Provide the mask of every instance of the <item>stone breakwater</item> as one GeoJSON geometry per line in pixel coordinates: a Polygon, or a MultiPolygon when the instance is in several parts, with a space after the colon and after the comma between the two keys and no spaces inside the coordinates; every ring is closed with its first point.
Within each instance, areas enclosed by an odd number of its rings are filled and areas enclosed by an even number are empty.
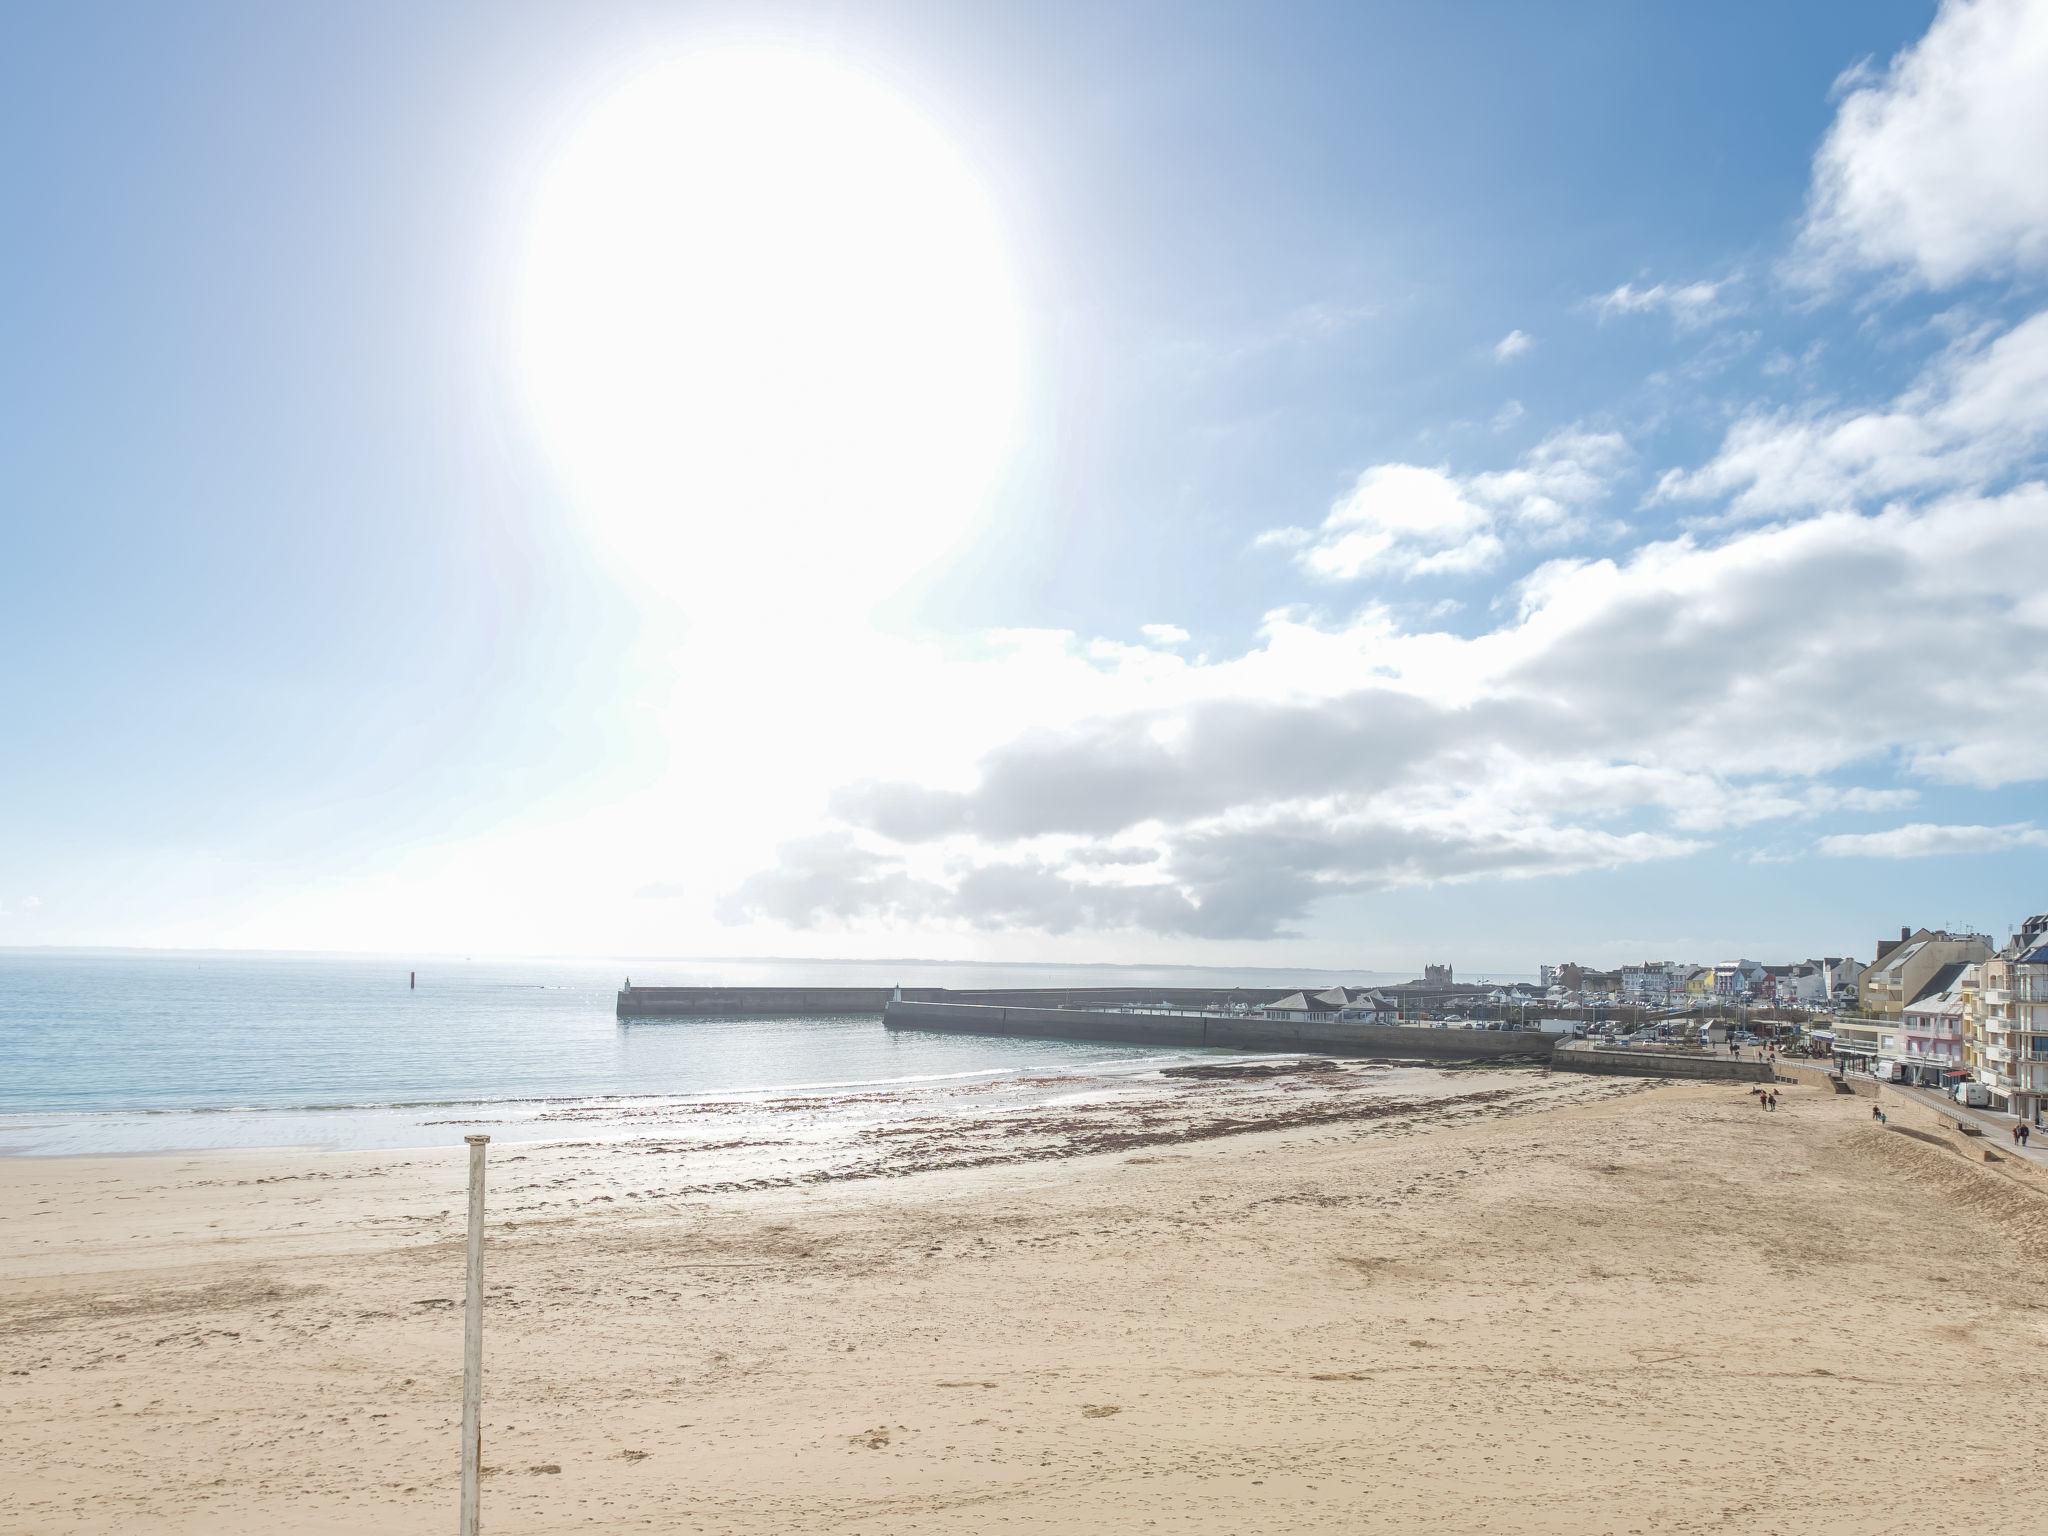
{"type": "Polygon", "coordinates": [[[1379,1025],[1335,1021],[1300,1021],[1228,1014],[1130,1013],[1090,1009],[907,1000],[887,1002],[883,1016],[886,1027],[1192,1047],[1293,1051],[1407,1060],[1509,1061],[1548,1062],[1555,1038],[1538,1031],[1502,1031],[1379,1025]]]}
{"type": "Polygon", "coordinates": [[[890,1028],[1015,1035],[1153,1045],[1303,1052],[1396,1061],[1538,1064],[1580,1073],[1748,1082],[1772,1082],[1775,1073],[1765,1062],[1682,1050],[1618,1050],[1582,1042],[1563,1042],[1544,1032],[1382,1025],[1332,1020],[1283,1020],[1249,1015],[1122,1012],[1088,1009],[905,1000],[886,1003],[883,1022],[890,1028]]]}
{"type": "Polygon", "coordinates": [[[1769,1083],[1776,1079],[1775,1068],[1761,1060],[1674,1049],[1619,1049],[1573,1041],[1558,1047],[1549,1060],[1553,1069],[1599,1074],[1769,1083]]]}
{"type": "MultiPolygon", "coordinates": [[[[620,1018],[770,1016],[837,1016],[881,1013],[898,989],[877,986],[801,987],[760,986],[636,987],[628,985],[618,992],[617,1013],[620,1018]]],[[[1285,990],[1149,987],[1016,988],[996,989],[901,988],[901,998],[911,1001],[1016,1006],[1071,1007],[1159,1004],[1190,1008],[1232,1004],[1255,1007],[1286,995],[1285,990]]]]}

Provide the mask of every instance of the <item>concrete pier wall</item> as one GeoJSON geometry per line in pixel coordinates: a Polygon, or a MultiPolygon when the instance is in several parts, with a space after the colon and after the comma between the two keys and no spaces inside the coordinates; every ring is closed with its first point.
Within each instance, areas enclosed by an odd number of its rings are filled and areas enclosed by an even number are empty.
{"type": "Polygon", "coordinates": [[[1625,1075],[1755,1082],[1775,1081],[1773,1068],[1765,1061],[1671,1050],[1620,1050],[1597,1048],[1582,1042],[1562,1045],[1551,1057],[1552,1069],[1609,1075],[1625,1075]]]}
{"type": "Polygon", "coordinates": [[[727,987],[653,988],[637,987],[620,990],[616,1011],[621,1018],[787,1014],[808,1015],[879,1013],[890,989],[875,987],[727,987]]]}
{"type": "MultiPolygon", "coordinates": [[[[622,988],[616,1003],[620,1018],[647,1018],[705,1016],[881,1014],[894,989],[886,987],[643,987],[622,988]]],[[[1198,1007],[1225,1001],[1258,1005],[1286,995],[1278,990],[1209,988],[1136,987],[978,989],[904,988],[906,1000],[1042,1007],[1166,1003],[1178,1007],[1198,1007]]]]}
{"type": "Polygon", "coordinates": [[[1554,1038],[1539,1032],[1439,1029],[1332,1022],[1306,1022],[1222,1015],[1201,1017],[911,1000],[888,1003],[883,1016],[887,1027],[1165,1045],[1310,1052],[1386,1058],[1454,1060],[1547,1060],[1554,1038]]]}

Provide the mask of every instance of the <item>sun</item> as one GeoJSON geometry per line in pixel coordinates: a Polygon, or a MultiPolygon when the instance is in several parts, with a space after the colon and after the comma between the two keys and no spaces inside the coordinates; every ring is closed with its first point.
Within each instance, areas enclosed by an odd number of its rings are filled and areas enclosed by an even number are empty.
{"type": "Polygon", "coordinates": [[[588,535],[626,569],[674,594],[793,593],[807,601],[889,587],[960,540],[991,492],[1013,444],[1022,389],[1022,319],[1015,278],[997,211],[965,160],[937,127],[874,79],[841,64],[778,52],[722,50],[676,59],[645,70],[598,104],[571,133],[537,190],[518,298],[520,364],[535,422],[588,535]]]}

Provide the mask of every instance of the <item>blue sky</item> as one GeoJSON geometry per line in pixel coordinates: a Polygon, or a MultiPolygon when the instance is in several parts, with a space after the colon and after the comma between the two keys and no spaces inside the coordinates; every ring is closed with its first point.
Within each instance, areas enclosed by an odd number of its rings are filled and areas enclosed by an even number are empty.
{"type": "Polygon", "coordinates": [[[861,954],[1530,968],[1543,959],[1860,953],[1901,922],[2002,928],[2045,903],[2048,612],[2025,563],[2042,544],[2048,194],[2031,145],[2048,132],[2048,44],[2038,6],[1647,6],[66,7],[0,21],[0,189],[18,237],[0,248],[0,643],[0,941],[571,953],[861,954]],[[693,338],[727,318],[791,351],[765,382],[693,338]],[[616,251],[644,245],[699,294],[634,289],[616,251]],[[760,195],[716,211],[678,191],[710,164],[760,195]],[[820,292],[875,325],[775,325],[820,292]],[[860,225],[893,199],[930,222],[860,225]],[[631,196],[591,202],[610,165],[631,196]]]}

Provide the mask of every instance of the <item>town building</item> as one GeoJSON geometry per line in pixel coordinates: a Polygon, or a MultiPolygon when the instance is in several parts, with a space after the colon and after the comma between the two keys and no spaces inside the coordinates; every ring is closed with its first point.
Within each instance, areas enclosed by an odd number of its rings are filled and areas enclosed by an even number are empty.
{"type": "Polygon", "coordinates": [[[1394,1003],[1376,991],[1338,986],[1313,992],[1304,989],[1262,1005],[1256,1011],[1263,1017],[1300,1022],[1395,1022],[1397,1010],[1394,1003]]]}
{"type": "Polygon", "coordinates": [[[1652,1007],[1665,1007],[1683,999],[1686,989],[1686,981],[1693,967],[1672,961],[1648,961],[1624,967],[1620,973],[1620,991],[1625,1001],[1652,1007]]]}
{"type": "Polygon", "coordinates": [[[1848,957],[1828,957],[1821,962],[1827,972],[1827,999],[1837,1003],[1849,1003],[1855,1001],[1858,983],[1865,968],[1860,962],[1848,957]]]}
{"type": "Polygon", "coordinates": [[[1879,941],[1878,956],[1858,979],[1858,1010],[1866,1019],[1900,1021],[1908,1003],[1924,995],[1930,978],[1945,966],[1983,961],[1992,954],[1988,936],[1921,929],[1914,931],[1902,928],[1899,941],[1879,941]]]}
{"type": "Polygon", "coordinates": [[[1775,991],[1776,1000],[1782,1004],[1811,1008],[1819,1007],[1827,1001],[1829,996],[1826,963],[1820,960],[1810,959],[1787,968],[1785,975],[1779,978],[1775,991]]]}
{"type": "Polygon", "coordinates": [[[1261,1016],[1298,1022],[1321,1021],[1335,1018],[1344,1004],[1341,989],[1331,989],[1330,994],[1299,991],[1264,1004],[1256,1010],[1261,1016]]]}
{"type": "Polygon", "coordinates": [[[1717,964],[1713,969],[1713,981],[1712,990],[1715,996],[1723,998],[1749,997],[1760,993],[1765,986],[1766,967],[1759,962],[1744,959],[1736,961],[1717,964]]]}
{"type": "Polygon", "coordinates": [[[1788,967],[1765,967],[1774,979],[1773,996],[1778,1003],[1808,1008],[1820,1008],[1839,1001],[1853,1001],[1853,988],[1864,967],[1853,959],[1845,957],[1812,958],[1788,967]]]}
{"type": "Polygon", "coordinates": [[[1964,1020],[1979,984],[1980,963],[1946,965],[1929,978],[1916,998],[1904,1007],[1895,1055],[1880,1059],[1898,1060],[1904,1066],[1907,1080],[1924,1086],[1941,1087],[1965,1073],[1963,1049],[1964,1020]]]}
{"type": "Polygon", "coordinates": [[[1964,1014],[1964,1050],[1966,1069],[1991,1092],[1995,1106],[2040,1124],[2048,1107],[2048,913],[2029,918],[2003,948],[1980,964],[1975,994],[1964,1014]]]}
{"type": "Polygon", "coordinates": [[[1868,1019],[1856,1014],[1836,1017],[1832,1025],[1832,1056],[1846,1067],[1868,1069],[1886,1055],[1896,1058],[1899,1048],[1899,1026],[1897,1022],[1868,1019]]]}
{"type": "MultiPolygon", "coordinates": [[[[1972,965],[1990,958],[1990,942],[1985,936],[1901,928],[1899,939],[1878,941],[1876,958],[1856,979],[1856,1012],[1835,1019],[1833,1055],[1851,1065],[1871,1066],[1881,1062],[1906,1060],[1905,1014],[1909,1004],[1919,1004],[1947,988],[1954,978],[1936,985],[1948,967],[1972,965]]],[[[1970,1071],[1966,1035],[1961,1069],[1970,1071]]]]}
{"type": "Polygon", "coordinates": [[[1796,990],[1791,977],[1795,967],[1788,964],[1775,965],[1765,964],[1762,968],[1762,975],[1755,984],[1754,993],[1758,999],[1784,1005],[1794,1000],[1796,990]]]}
{"type": "Polygon", "coordinates": [[[1425,964],[1423,979],[1424,985],[1449,987],[1454,984],[1453,965],[1447,964],[1425,964]]]}

